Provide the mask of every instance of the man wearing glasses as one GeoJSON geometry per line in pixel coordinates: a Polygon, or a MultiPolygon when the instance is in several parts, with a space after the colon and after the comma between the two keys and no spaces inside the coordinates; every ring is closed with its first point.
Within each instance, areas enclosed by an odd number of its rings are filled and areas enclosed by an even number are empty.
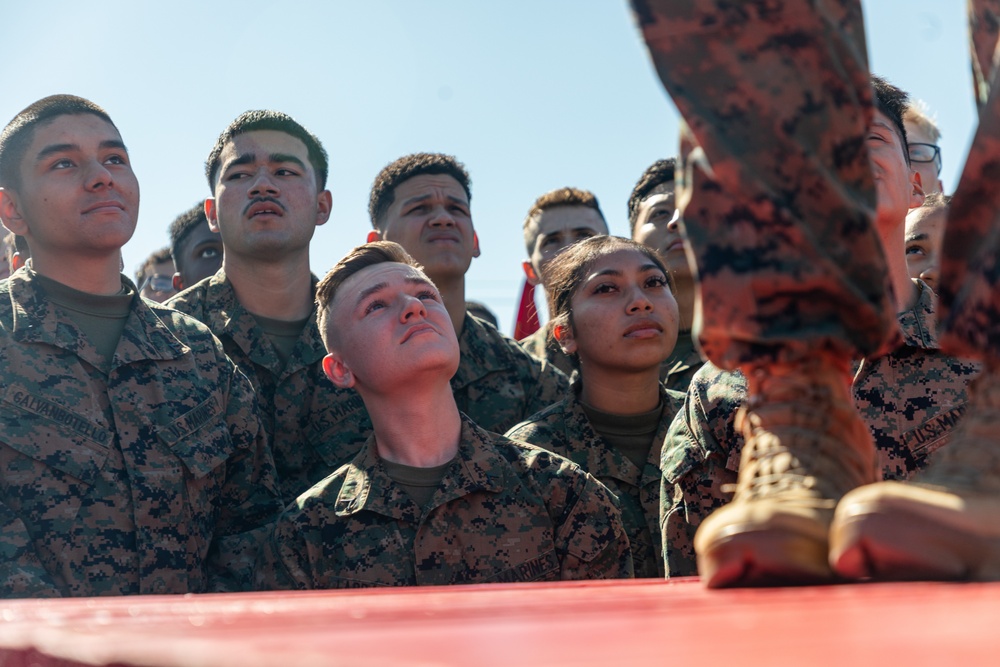
{"type": "Polygon", "coordinates": [[[943,192],[943,185],[940,176],[942,165],[941,153],[938,144],[941,134],[936,125],[926,113],[926,106],[922,103],[917,103],[910,106],[904,117],[904,124],[907,135],[909,154],[912,169],[920,175],[922,187],[926,195],[936,192],[943,192]]]}
{"type": "Polygon", "coordinates": [[[136,283],[139,287],[141,296],[161,304],[176,293],[173,284],[174,261],[171,257],[169,248],[163,248],[151,254],[136,273],[136,283]]]}

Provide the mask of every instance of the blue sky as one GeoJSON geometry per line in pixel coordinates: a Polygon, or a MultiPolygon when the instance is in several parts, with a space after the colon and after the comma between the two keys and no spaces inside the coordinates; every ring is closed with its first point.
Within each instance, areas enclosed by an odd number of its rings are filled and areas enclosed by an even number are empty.
{"type": "MultiPolygon", "coordinates": [[[[422,150],[452,153],[465,163],[473,178],[472,215],[484,249],[468,275],[467,296],[488,302],[509,334],[525,256],[520,225],[533,199],[549,189],[570,184],[596,192],[613,233],[628,234],[626,202],[633,185],[648,163],[677,151],[677,114],[658,82],[624,0],[507,0],[493,3],[465,0],[393,0],[225,3],[181,0],[169,3],[111,0],[98,4],[42,0],[5,7],[0,118],[4,123],[34,100],[61,91],[86,96],[108,109],[128,145],[140,183],[142,199],[138,230],[124,251],[129,273],[153,250],[167,244],[166,226],[177,214],[208,194],[202,163],[220,131],[238,114],[250,108],[274,108],[291,114],[320,137],[331,156],[332,218],[315,233],[311,255],[313,272],[321,274],[367,235],[367,192],[379,168],[403,154],[422,150]]],[[[963,2],[932,0],[869,0],[865,6],[871,68],[929,104],[941,127],[945,189],[953,190],[975,123],[963,2]]]]}

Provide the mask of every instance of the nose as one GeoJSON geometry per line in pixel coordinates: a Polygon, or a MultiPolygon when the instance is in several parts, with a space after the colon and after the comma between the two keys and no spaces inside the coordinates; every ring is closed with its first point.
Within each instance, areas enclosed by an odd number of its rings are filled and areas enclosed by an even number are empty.
{"type": "Polygon", "coordinates": [[[938,277],[938,267],[936,262],[935,262],[928,265],[919,275],[920,279],[927,283],[932,289],[936,291],[936,285],[938,277]]]}
{"type": "Polygon", "coordinates": [[[636,313],[649,312],[653,310],[653,305],[643,289],[638,285],[634,285],[631,289],[629,296],[629,300],[626,311],[631,314],[636,313]]]}
{"type": "Polygon", "coordinates": [[[430,221],[430,225],[437,227],[450,227],[455,226],[455,218],[443,207],[437,207],[434,211],[434,213],[430,221]]]}
{"type": "Polygon", "coordinates": [[[91,190],[110,187],[113,185],[113,178],[111,173],[103,163],[97,160],[90,160],[86,174],[87,187],[91,190]]]}
{"type": "Polygon", "coordinates": [[[273,195],[278,194],[279,189],[268,173],[261,171],[255,176],[249,192],[250,197],[256,196],[273,195]]]}
{"type": "Polygon", "coordinates": [[[426,317],[426,310],[422,300],[412,295],[405,295],[403,307],[401,314],[401,322],[407,322],[414,318],[419,317],[421,318],[426,317]]]}
{"type": "Polygon", "coordinates": [[[679,233],[679,229],[680,213],[678,209],[675,209],[673,214],[671,218],[667,224],[667,228],[670,232],[675,233],[679,233]]]}

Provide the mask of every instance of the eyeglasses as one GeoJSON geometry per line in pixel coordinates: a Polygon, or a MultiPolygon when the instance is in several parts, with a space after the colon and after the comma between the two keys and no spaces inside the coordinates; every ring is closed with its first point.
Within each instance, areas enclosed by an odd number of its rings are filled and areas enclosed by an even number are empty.
{"type": "Polygon", "coordinates": [[[935,162],[937,174],[940,174],[942,164],[940,148],[933,144],[912,142],[908,144],[910,162],[925,163],[935,162]]]}
{"type": "Polygon", "coordinates": [[[161,292],[169,292],[173,291],[173,277],[161,274],[155,274],[149,276],[145,279],[140,287],[140,292],[148,287],[150,291],[161,292]]]}

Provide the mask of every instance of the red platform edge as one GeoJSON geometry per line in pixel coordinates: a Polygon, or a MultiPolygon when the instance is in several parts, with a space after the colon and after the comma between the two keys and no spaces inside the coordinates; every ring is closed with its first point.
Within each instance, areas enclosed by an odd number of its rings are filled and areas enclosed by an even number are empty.
{"type": "Polygon", "coordinates": [[[150,667],[215,667],[377,665],[540,665],[569,666],[623,664],[666,665],[883,665],[1000,664],[1000,584],[913,583],[706,591],[695,578],[666,581],[641,580],[295,592],[6,601],[0,604],[0,664],[6,667],[72,665],[130,665],[150,667]]]}

